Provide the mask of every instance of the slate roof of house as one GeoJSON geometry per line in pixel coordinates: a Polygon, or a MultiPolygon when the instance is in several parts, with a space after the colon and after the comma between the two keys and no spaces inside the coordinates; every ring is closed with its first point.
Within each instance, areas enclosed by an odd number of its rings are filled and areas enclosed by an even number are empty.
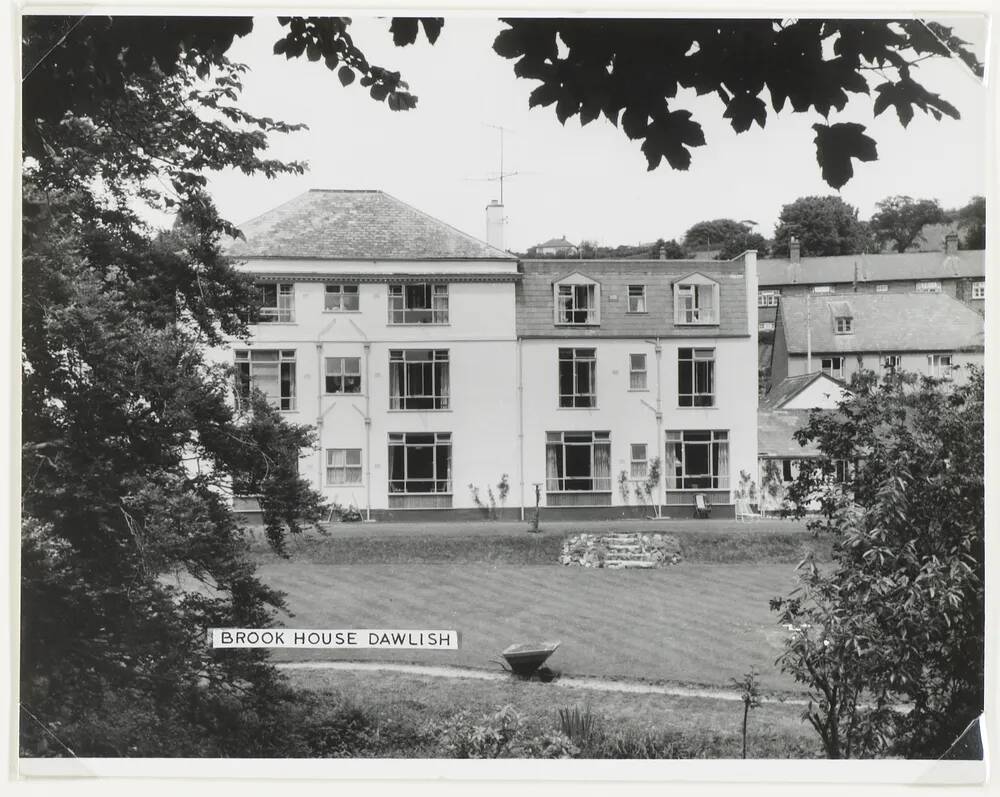
{"type": "Polygon", "coordinates": [[[554,238],[537,245],[536,248],[576,248],[576,245],[563,238],[556,239],[554,238]]]}
{"type": "Polygon", "coordinates": [[[759,287],[799,284],[824,284],[853,283],[856,265],[858,282],[883,282],[897,280],[926,280],[957,277],[982,278],[985,274],[985,250],[962,250],[950,255],[940,252],[919,252],[851,255],[823,257],[802,257],[800,263],[794,265],[790,259],[759,259],[757,265],[759,287]]]}
{"type": "Polygon", "coordinates": [[[569,259],[522,260],[522,278],[516,289],[517,335],[524,337],[586,338],[593,337],[687,337],[748,336],[744,265],[742,258],[732,261],[569,259]],[[720,324],[716,326],[674,326],[673,283],[696,273],[720,283],[720,324]],[[554,322],[554,283],[577,273],[600,284],[600,326],[557,326],[554,322]],[[646,313],[627,314],[627,294],[630,283],[646,285],[646,313]]]}
{"type": "Polygon", "coordinates": [[[782,297],[778,308],[779,325],[783,329],[789,354],[802,354],[807,352],[807,300],[809,305],[812,353],[828,353],[983,350],[984,344],[983,318],[963,303],[945,294],[905,293],[852,293],[846,294],[830,294],[782,297]],[[853,320],[851,334],[835,334],[832,307],[843,303],[848,304],[853,320]]]}
{"type": "Polygon", "coordinates": [[[815,442],[811,442],[804,446],[800,445],[794,437],[794,433],[805,425],[809,416],[810,410],[796,410],[792,411],[761,408],[758,411],[758,455],[763,456],[785,458],[792,458],[818,456],[819,450],[815,442]]]}
{"type": "Polygon", "coordinates": [[[226,251],[233,258],[257,258],[349,260],[517,260],[514,256],[493,247],[381,191],[375,190],[329,190],[313,189],[241,225],[245,240],[236,240],[226,251]]]}

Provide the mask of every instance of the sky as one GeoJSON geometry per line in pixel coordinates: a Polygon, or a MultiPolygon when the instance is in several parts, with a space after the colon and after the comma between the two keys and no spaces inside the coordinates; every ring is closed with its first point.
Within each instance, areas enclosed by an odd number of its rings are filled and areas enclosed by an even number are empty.
{"type": "MultiPolygon", "coordinates": [[[[309,130],[272,138],[270,156],[309,162],[307,174],[270,180],[233,172],[210,177],[210,188],[223,215],[240,224],[312,188],[380,189],[476,237],[485,238],[485,206],[500,195],[498,183],[487,179],[499,172],[501,124],[505,170],[518,172],[504,182],[505,247],[517,252],[555,236],[612,246],[681,237],[697,221],[724,217],[757,221],[757,231],[770,238],[783,205],[803,196],[837,193],[822,181],[815,157],[813,123],[826,121],[817,112],[770,114],[766,126],[737,135],[723,118],[718,98],[681,94],[670,107],[689,109],[704,128],[708,146],[695,148],[689,171],[674,171],[665,163],[650,173],[640,147],[602,117],[583,128],[576,116],[561,126],[553,107],[528,109],[528,95],[538,83],[514,77],[513,63],[493,53],[492,41],[504,25],[489,16],[448,17],[439,41],[397,49],[392,43],[388,19],[355,16],[350,31],[370,62],[400,71],[419,101],[415,110],[394,113],[356,83],[345,89],[323,63],[273,56],[271,49],[282,30],[272,17],[257,18],[253,34],[236,42],[229,57],[250,67],[241,104],[250,112],[308,125],[309,130]]],[[[906,130],[891,109],[874,118],[870,98],[855,94],[843,113],[832,112],[829,122],[861,122],[878,143],[879,161],[855,164],[855,177],[838,193],[867,219],[880,199],[896,194],[938,199],[944,207],[957,207],[986,190],[987,90],[958,60],[933,59],[920,64],[916,75],[930,91],[941,94],[959,109],[962,119],[936,121],[919,111],[906,130]]],[[[983,52],[987,28],[982,18],[942,19],[983,52]]]]}

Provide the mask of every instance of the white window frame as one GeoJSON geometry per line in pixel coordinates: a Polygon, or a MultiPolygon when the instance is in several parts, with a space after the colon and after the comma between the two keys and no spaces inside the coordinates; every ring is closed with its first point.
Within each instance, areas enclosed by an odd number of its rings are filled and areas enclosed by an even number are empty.
{"type": "Polygon", "coordinates": [[[718,325],[720,316],[720,291],[718,283],[702,275],[693,275],[675,283],[674,288],[674,324],[684,326],[709,325],[718,325]]]}
{"type": "Polygon", "coordinates": [[[648,392],[648,382],[647,355],[644,353],[629,353],[629,391],[644,392],[648,392]]]}
{"type": "Polygon", "coordinates": [[[427,283],[393,283],[388,285],[388,324],[394,326],[449,325],[449,287],[447,283],[427,283]],[[416,291],[419,287],[423,293],[423,300],[419,306],[413,302],[418,298],[416,291]]]}
{"type": "Polygon", "coordinates": [[[388,436],[389,457],[387,468],[387,481],[389,494],[411,495],[452,494],[452,436],[450,432],[390,432],[388,436]],[[432,473],[431,477],[411,476],[409,470],[410,459],[409,454],[412,449],[423,448],[429,445],[433,447],[432,462],[432,473]],[[392,471],[393,447],[402,449],[403,479],[394,479],[392,471]],[[430,484],[431,490],[414,490],[408,489],[411,483],[422,484],[430,484]],[[445,468],[446,476],[440,479],[442,456],[446,463],[445,468]]]}
{"type": "Polygon", "coordinates": [[[977,281],[972,284],[971,298],[974,299],[985,300],[985,281],[977,281]]]}
{"type": "Polygon", "coordinates": [[[556,284],[554,296],[555,306],[555,324],[559,326],[595,326],[600,324],[600,293],[599,286],[593,282],[564,282],[556,284]]]}
{"type": "Polygon", "coordinates": [[[683,347],[678,349],[678,408],[703,408],[715,406],[716,390],[715,348],[701,347],[683,347]],[[681,393],[682,372],[686,369],[689,373],[690,392],[681,393]],[[707,381],[708,390],[699,390],[699,376],[703,385],[707,381]]]}
{"type": "Polygon", "coordinates": [[[940,281],[936,280],[922,280],[915,283],[915,291],[918,293],[942,293],[942,285],[940,281]]]}
{"type": "Polygon", "coordinates": [[[389,354],[390,384],[389,389],[389,410],[410,411],[438,411],[451,409],[450,397],[450,354],[448,349],[390,349],[389,354]],[[411,384],[414,369],[421,369],[420,381],[424,386],[424,393],[413,393],[411,384]],[[393,392],[393,381],[398,389],[398,393],[393,392]],[[394,370],[400,371],[397,377],[391,374],[394,370]]]}
{"type": "Polygon", "coordinates": [[[889,290],[889,283],[877,283],[875,287],[875,293],[887,293],[889,290]]]}
{"type": "Polygon", "coordinates": [[[763,321],[758,323],[758,331],[762,331],[766,332],[775,330],[775,322],[769,321],[763,321]]]}
{"type": "Polygon", "coordinates": [[[647,309],[646,288],[646,284],[629,284],[627,287],[627,314],[647,314],[647,309]]]}
{"type": "Polygon", "coordinates": [[[778,305],[780,298],[780,289],[767,289],[758,291],[758,308],[775,307],[778,305]]]}
{"type": "Polygon", "coordinates": [[[820,357],[821,371],[832,378],[840,380],[844,379],[845,356],[839,355],[826,357],[820,357]],[[839,360],[839,367],[835,368],[833,363],[839,360]],[[830,363],[829,366],[823,364],[830,363]]]}
{"type": "Polygon", "coordinates": [[[558,398],[558,405],[560,409],[596,409],[596,348],[559,347],[558,352],[557,376],[558,398]],[[563,393],[563,363],[569,363],[572,382],[572,392],[563,393]],[[588,390],[582,393],[578,390],[581,366],[585,366],[589,369],[588,390]]]}
{"type": "Polygon", "coordinates": [[[236,375],[236,395],[238,407],[249,398],[249,390],[255,387],[255,370],[268,369],[277,369],[279,395],[275,396],[266,394],[271,404],[280,411],[296,411],[296,350],[262,349],[241,349],[234,352],[236,375]],[[274,359],[263,359],[261,355],[275,355],[274,359]],[[258,355],[259,359],[255,359],[254,355],[258,355]]]}
{"type": "Polygon", "coordinates": [[[928,370],[928,374],[932,377],[948,380],[952,379],[954,370],[957,366],[954,363],[954,355],[950,353],[927,354],[928,370]]]}
{"type": "Polygon", "coordinates": [[[546,463],[548,463],[550,449],[555,447],[563,476],[550,477],[546,471],[546,493],[603,492],[611,492],[612,487],[611,466],[611,450],[610,431],[566,431],[566,432],[546,432],[546,463]],[[566,463],[567,446],[589,448],[590,476],[567,476],[566,463]],[[608,462],[608,475],[604,477],[595,476],[596,464],[595,452],[598,447],[604,447],[608,462]],[[590,482],[585,486],[568,486],[568,482],[584,482],[590,482]]]}
{"type": "Polygon", "coordinates": [[[901,369],[902,365],[902,354],[882,354],[879,360],[881,369],[884,372],[892,370],[897,371],[901,369]]]}
{"type": "Polygon", "coordinates": [[[647,479],[649,471],[648,468],[648,447],[646,443],[632,443],[630,446],[630,478],[632,481],[643,482],[647,479]]]}
{"type": "Polygon", "coordinates": [[[339,394],[361,394],[361,357],[349,357],[337,356],[335,357],[326,357],[324,364],[324,393],[328,395],[339,394]],[[336,388],[337,383],[330,380],[339,380],[339,389],[336,388]],[[331,390],[331,385],[335,385],[335,389],[331,390]],[[355,389],[348,389],[355,386],[355,389]]]}
{"type": "Polygon", "coordinates": [[[327,486],[351,485],[363,485],[362,452],[361,448],[327,448],[326,453],[325,482],[327,486]]]}
{"type": "Polygon", "coordinates": [[[324,312],[360,312],[360,294],[359,285],[347,284],[326,284],[324,291],[324,312]]]}
{"type": "Polygon", "coordinates": [[[839,316],[834,319],[834,328],[835,334],[849,334],[853,333],[853,318],[850,316],[839,316]]]}
{"type": "Polygon", "coordinates": [[[294,323],[294,300],[295,296],[294,283],[284,283],[264,282],[255,284],[258,293],[259,309],[256,323],[294,323]],[[263,292],[270,288],[275,288],[274,304],[265,304],[266,299],[263,292]]]}
{"type": "Polygon", "coordinates": [[[812,293],[817,294],[827,294],[833,292],[833,287],[830,285],[817,285],[812,288],[812,293]]]}
{"type": "Polygon", "coordinates": [[[667,489],[696,491],[729,489],[731,464],[729,457],[730,450],[728,430],[667,430],[666,435],[666,456],[664,469],[667,489]],[[707,446],[709,449],[707,453],[708,473],[687,473],[688,446],[707,446]],[[724,473],[719,471],[723,470],[721,450],[724,445],[728,467],[724,473]],[[690,484],[695,481],[703,482],[699,484],[690,484]]]}

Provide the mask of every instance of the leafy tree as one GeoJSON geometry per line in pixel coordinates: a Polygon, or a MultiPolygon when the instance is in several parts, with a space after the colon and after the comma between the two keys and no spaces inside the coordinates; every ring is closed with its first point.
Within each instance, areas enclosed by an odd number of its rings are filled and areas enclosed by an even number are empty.
{"type": "Polygon", "coordinates": [[[697,223],[688,229],[684,237],[684,247],[689,251],[701,248],[718,249],[717,259],[730,259],[749,249],[754,249],[767,252],[767,242],[761,235],[754,233],[749,223],[736,221],[732,219],[717,219],[697,223]]]}
{"type": "Polygon", "coordinates": [[[666,259],[684,259],[688,256],[685,250],[675,239],[665,240],[661,238],[655,242],[652,252],[651,250],[649,257],[654,259],[659,258],[662,251],[666,259]]]}
{"type": "MultiPolygon", "coordinates": [[[[958,109],[914,78],[920,61],[935,57],[958,57],[981,78],[984,68],[971,50],[945,26],[925,20],[721,19],[648,19],[512,18],[494,41],[495,52],[514,61],[515,76],[538,81],[529,105],[553,106],[561,124],[577,114],[585,125],[602,115],[640,145],[651,170],[666,160],[673,169],[689,169],[692,149],[707,144],[702,126],[676,100],[679,88],[719,97],[722,115],[738,133],[766,125],[769,110],[819,114],[825,121],[814,125],[817,160],[825,182],[838,189],[853,176],[853,161],[877,160],[877,145],[860,123],[827,123],[831,110],[843,111],[851,94],[872,94],[869,78],[877,74],[872,111],[877,115],[892,107],[905,127],[918,109],[936,118],[959,118],[958,109]]],[[[118,92],[129,75],[142,74],[154,65],[165,75],[189,66],[205,77],[237,36],[247,35],[254,25],[251,18],[208,19],[133,17],[65,18],[53,29],[36,37],[25,58],[25,118],[57,122],[66,107],[85,115],[90,105],[118,92]]],[[[411,110],[417,100],[399,73],[370,64],[349,33],[350,20],[342,17],[281,17],[286,34],[274,44],[275,53],[324,63],[346,87],[355,81],[394,110],[411,110]]],[[[396,46],[412,45],[423,31],[429,42],[436,42],[444,23],[440,18],[394,18],[389,28],[396,46]]],[[[28,129],[24,145],[30,151],[40,144],[28,129]]]]}
{"type": "Polygon", "coordinates": [[[908,196],[899,195],[886,198],[876,204],[877,211],[870,220],[870,228],[881,244],[891,243],[897,252],[903,253],[919,240],[923,240],[922,230],[925,225],[946,221],[946,217],[937,200],[926,199],[915,200],[908,196]]]}
{"type": "Polygon", "coordinates": [[[24,755],[308,755],[310,748],[300,705],[260,651],[211,651],[204,642],[208,627],[268,626],[283,598],[258,580],[246,555],[246,532],[226,501],[234,483],[261,496],[267,535],[280,553],[287,535],[320,518],[323,501],[297,473],[299,450],[314,444],[310,429],[289,424],[257,393],[237,412],[232,402],[232,373],[205,360],[204,349],[245,333],[253,299],[252,285],[220,254],[220,236],[233,227],[220,218],[203,190],[205,171],[232,168],[267,175],[302,171],[302,165],[261,158],[268,136],[294,127],[245,113],[237,105],[243,68],[226,60],[215,37],[225,21],[206,23],[207,40],[189,20],[179,45],[165,55],[155,37],[142,48],[134,48],[135,27],[176,22],[85,19],[72,28],[60,17],[24,18],[25,96],[32,110],[24,114],[23,310],[21,748],[24,755]],[[175,208],[178,222],[172,231],[157,233],[140,221],[138,207],[175,208]],[[94,91],[70,91],[76,79],[94,91]],[[82,66],[93,57],[93,74],[82,66]]]}
{"type": "Polygon", "coordinates": [[[966,206],[954,212],[953,216],[963,234],[960,245],[965,249],[985,249],[986,243],[986,204],[985,197],[975,195],[966,206]]]}
{"type": "Polygon", "coordinates": [[[817,443],[822,455],[817,470],[803,469],[789,492],[801,511],[811,497],[818,499],[823,511],[810,525],[817,533],[833,535],[834,566],[820,570],[809,558],[799,566],[799,588],[789,597],[771,601],[791,633],[780,660],[782,667],[810,689],[812,699],[804,715],[818,731],[829,758],[872,756],[883,752],[910,757],[938,757],[984,709],[984,499],[983,372],[974,368],[961,386],[904,373],[888,374],[880,384],[870,371],[853,380],[850,397],[834,412],[814,412],[796,438],[817,443]],[[837,461],[852,463],[855,470],[849,484],[837,484],[834,475],[837,461]]]}
{"type": "Polygon", "coordinates": [[[802,255],[823,256],[853,254],[865,251],[870,242],[867,228],[858,218],[858,210],[835,195],[802,197],[789,204],[783,206],[775,231],[773,249],[775,255],[788,256],[790,240],[793,236],[799,240],[802,255]]]}
{"type": "MultiPolygon", "coordinates": [[[[692,89],[699,95],[714,94],[719,98],[722,114],[738,134],[766,124],[769,107],[779,113],[788,103],[794,113],[815,112],[827,120],[832,110],[843,111],[851,94],[871,94],[870,76],[878,75],[873,106],[875,116],[892,107],[905,127],[918,109],[936,118],[959,117],[958,109],[914,79],[917,63],[925,58],[957,56],[981,77],[984,69],[964,42],[938,23],[919,20],[721,19],[554,19],[507,19],[493,46],[497,53],[515,61],[515,75],[540,82],[531,95],[529,105],[553,106],[561,124],[577,114],[584,126],[602,115],[631,139],[638,139],[651,171],[665,159],[673,169],[688,170],[692,157],[691,150],[707,144],[703,128],[678,101],[678,89],[692,89]]],[[[853,161],[877,160],[876,143],[858,123],[814,123],[817,161],[826,183],[840,189],[853,175],[853,161]]]]}

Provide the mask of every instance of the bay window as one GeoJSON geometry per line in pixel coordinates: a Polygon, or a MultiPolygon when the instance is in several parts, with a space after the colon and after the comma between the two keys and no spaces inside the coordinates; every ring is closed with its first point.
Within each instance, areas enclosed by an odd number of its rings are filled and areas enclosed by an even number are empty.
{"type": "Polygon", "coordinates": [[[666,485],[668,489],[729,489],[729,442],[728,431],[702,430],[694,431],[679,431],[667,431],[666,436],[666,454],[665,465],[666,485]]]}

